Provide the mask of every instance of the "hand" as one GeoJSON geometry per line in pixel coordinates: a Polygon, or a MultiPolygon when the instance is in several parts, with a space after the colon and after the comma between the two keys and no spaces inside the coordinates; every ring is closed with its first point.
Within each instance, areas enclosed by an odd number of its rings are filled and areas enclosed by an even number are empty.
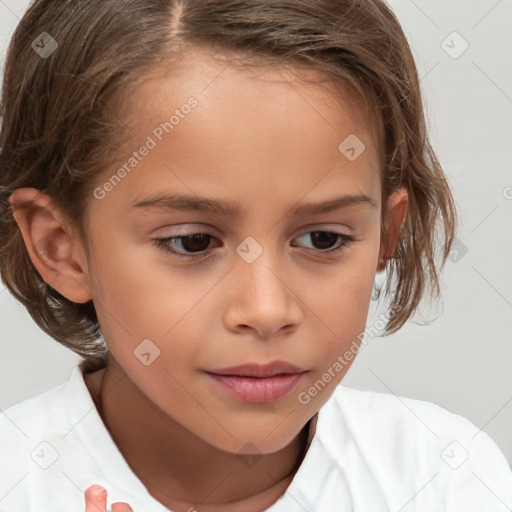
{"type": "MultiPolygon", "coordinates": [[[[95,484],[88,487],[85,491],[85,499],[86,505],[85,512],[107,512],[107,491],[99,485],[95,484]]],[[[133,509],[126,502],[117,502],[112,505],[111,512],[133,512],[133,509]]]]}

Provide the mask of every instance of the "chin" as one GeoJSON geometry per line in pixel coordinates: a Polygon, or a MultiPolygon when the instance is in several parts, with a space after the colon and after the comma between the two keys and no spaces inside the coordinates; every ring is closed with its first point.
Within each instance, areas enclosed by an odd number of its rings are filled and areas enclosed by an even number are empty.
{"type": "Polygon", "coordinates": [[[257,454],[268,454],[277,452],[283,449],[293,441],[307,423],[307,418],[302,422],[292,425],[280,418],[266,423],[259,422],[257,425],[254,421],[251,427],[230,425],[227,429],[230,433],[222,432],[226,435],[211,437],[211,430],[207,436],[201,436],[203,440],[221,450],[229,453],[242,455],[257,454]]]}

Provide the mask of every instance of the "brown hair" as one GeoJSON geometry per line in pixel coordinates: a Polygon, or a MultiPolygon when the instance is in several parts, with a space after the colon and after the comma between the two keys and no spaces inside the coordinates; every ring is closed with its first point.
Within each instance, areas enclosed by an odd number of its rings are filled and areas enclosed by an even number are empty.
{"type": "MultiPolygon", "coordinates": [[[[0,138],[0,270],[3,282],[46,333],[89,361],[104,361],[105,345],[96,341],[102,335],[93,303],[74,304],[42,280],[30,258],[8,202],[9,195],[17,188],[34,187],[50,195],[86,240],[84,219],[95,182],[114,159],[123,122],[116,113],[133,88],[159,63],[178,61],[185,48],[213,48],[248,65],[257,61],[270,66],[285,64],[301,66],[323,72],[339,85],[348,84],[372,107],[382,126],[383,199],[402,185],[409,192],[408,212],[394,257],[388,263],[387,296],[392,296],[391,308],[396,311],[386,326],[386,334],[397,331],[415,311],[428,286],[432,297],[440,292],[438,272],[446,260],[454,235],[457,212],[441,166],[428,140],[417,71],[408,42],[394,14],[383,0],[92,0],[71,1],[35,0],[17,27],[8,50],[1,103],[3,117],[0,138]],[[30,45],[45,31],[59,44],[52,54],[42,59],[30,45]]],[[[383,237],[387,211],[383,206],[383,237]]]]}

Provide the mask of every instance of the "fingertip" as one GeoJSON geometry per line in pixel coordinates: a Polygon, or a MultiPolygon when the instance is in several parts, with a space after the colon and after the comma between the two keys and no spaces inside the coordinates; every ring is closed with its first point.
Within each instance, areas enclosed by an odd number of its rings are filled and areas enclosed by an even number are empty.
{"type": "Polygon", "coordinates": [[[93,484],[86,489],[86,493],[88,491],[94,493],[99,493],[106,492],[106,489],[100,485],[98,484],[93,484]]]}
{"type": "Polygon", "coordinates": [[[133,512],[133,510],[130,505],[125,502],[117,502],[112,504],[112,512],[133,512]]]}
{"type": "Polygon", "coordinates": [[[85,493],[90,497],[95,498],[101,498],[105,497],[106,498],[108,493],[107,493],[106,489],[101,486],[97,484],[92,485],[86,489],[85,493]]]}

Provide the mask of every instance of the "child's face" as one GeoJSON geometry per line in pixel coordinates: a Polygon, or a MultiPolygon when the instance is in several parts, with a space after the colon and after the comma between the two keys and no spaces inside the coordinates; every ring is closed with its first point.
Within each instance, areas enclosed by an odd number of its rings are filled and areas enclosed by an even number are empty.
{"type": "Polygon", "coordinates": [[[89,213],[91,259],[81,261],[110,353],[136,386],[165,413],[201,439],[217,447],[234,453],[250,442],[262,453],[282,449],[327,400],[352,363],[343,357],[364,329],[379,255],[381,219],[381,185],[378,154],[372,134],[354,106],[353,112],[341,107],[326,90],[317,85],[299,83],[298,75],[236,70],[210,58],[190,58],[177,73],[149,81],[137,91],[123,120],[134,132],[134,142],[122,163],[108,172],[98,186],[110,191],[91,197],[89,213]],[[283,397],[269,394],[267,402],[258,402],[255,391],[233,393],[206,372],[249,363],[285,361],[306,371],[283,397]],[[185,210],[149,209],[133,206],[156,194],[182,195],[234,203],[246,216],[185,210]],[[351,196],[367,196],[359,201],[329,212],[293,214],[294,208],[351,196]],[[201,232],[212,238],[168,242],[173,249],[184,254],[203,253],[196,261],[166,252],[152,243],[157,238],[184,236],[201,232]],[[352,162],[337,147],[352,133],[367,146],[352,162]],[[135,152],[138,164],[127,166],[131,171],[113,187],[103,185],[135,152]],[[341,246],[344,239],[316,231],[342,234],[355,239],[339,252],[324,252],[341,246]],[[168,134],[160,126],[176,114],[168,134]],[[197,106],[183,107],[191,96],[197,100],[197,106]],[[147,143],[148,151],[138,149],[147,143]]]}

